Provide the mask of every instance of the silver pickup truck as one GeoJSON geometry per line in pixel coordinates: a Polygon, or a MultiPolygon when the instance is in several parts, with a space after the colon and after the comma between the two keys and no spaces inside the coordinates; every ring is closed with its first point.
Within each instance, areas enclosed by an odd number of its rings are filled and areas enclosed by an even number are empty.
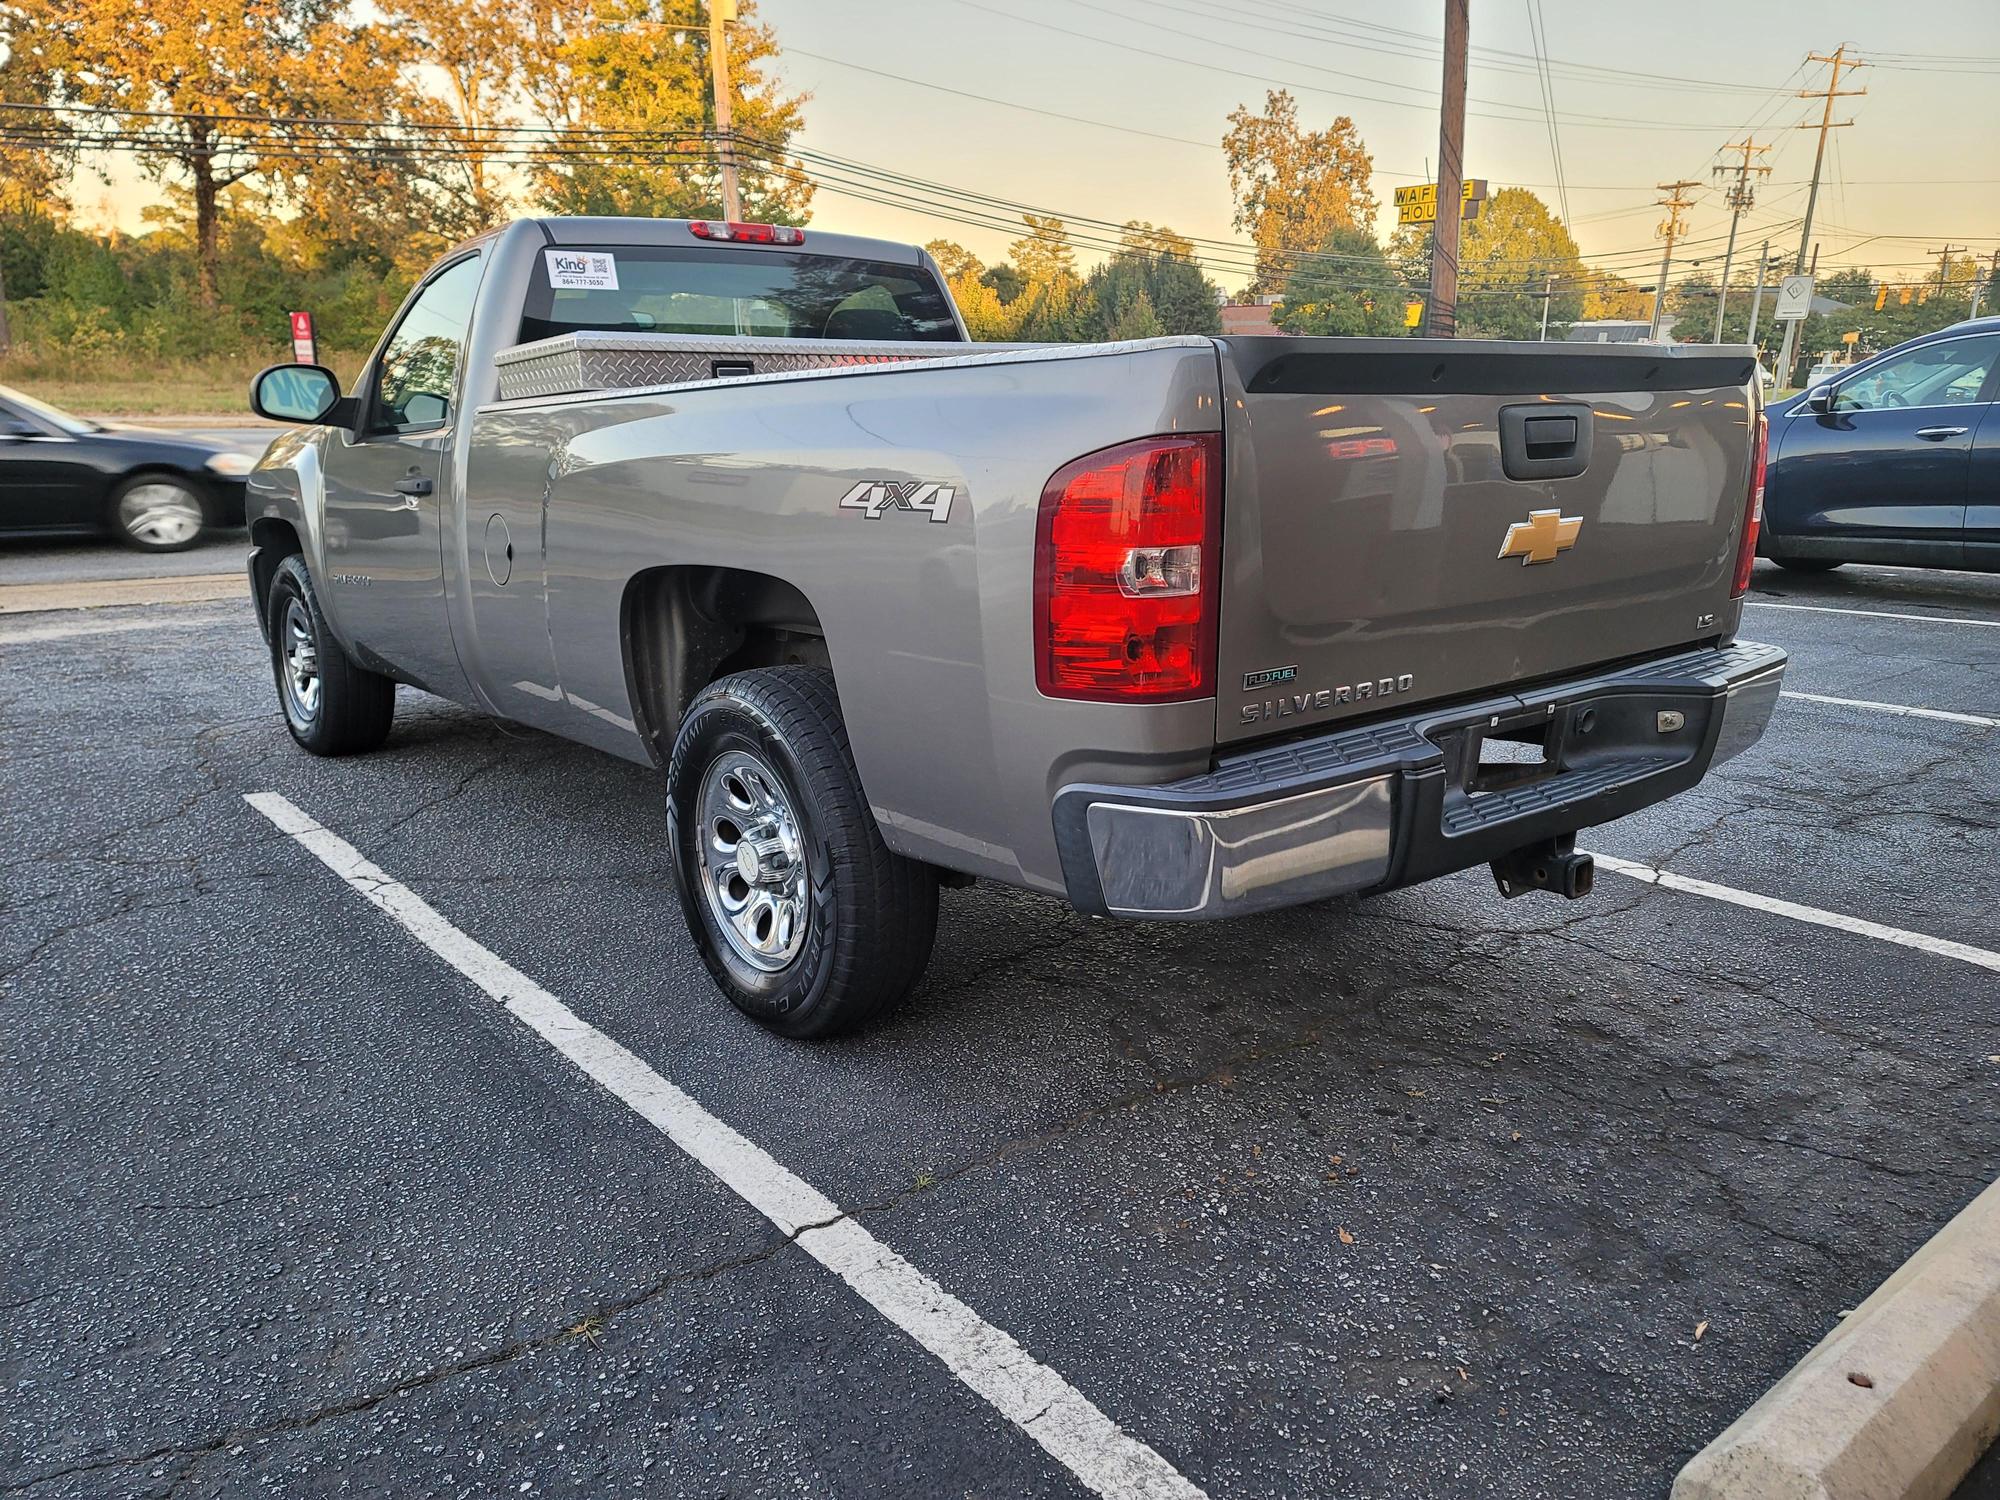
{"type": "Polygon", "coordinates": [[[805,229],[711,222],[548,218],[514,223],[451,252],[416,287],[347,396],[324,368],[279,366],[257,378],[253,408],[293,423],[249,479],[250,581],[290,733],[313,754],[348,755],[383,743],[400,683],[664,770],[667,843],[686,922],[719,987],[758,1021],[798,1037],[854,1026],[914,987],[933,947],[940,886],[982,878],[1063,896],[1076,910],[1125,918],[1204,919],[1393,888],[1489,862],[1503,892],[1586,893],[1592,868],[1574,833],[1677,793],[1761,735],[1778,696],[1784,653],[1735,638],[1761,503],[1765,419],[1749,349],[1180,336],[1104,346],[971,345],[936,268],[921,250],[805,229]]]}

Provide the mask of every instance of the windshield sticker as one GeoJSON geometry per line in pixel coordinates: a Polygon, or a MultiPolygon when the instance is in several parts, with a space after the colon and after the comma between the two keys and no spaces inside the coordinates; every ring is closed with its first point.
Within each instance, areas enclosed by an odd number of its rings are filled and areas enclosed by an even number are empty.
{"type": "Polygon", "coordinates": [[[603,252],[545,249],[548,280],[552,289],[617,291],[619,287],[615,255],[603,252]]]}

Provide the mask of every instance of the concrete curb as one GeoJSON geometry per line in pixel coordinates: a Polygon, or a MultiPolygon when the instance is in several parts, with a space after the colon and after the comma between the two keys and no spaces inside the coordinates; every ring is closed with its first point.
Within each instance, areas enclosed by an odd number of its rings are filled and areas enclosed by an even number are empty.
{"type": "Polygon", "coordinates": [[[1671,1490],[1672,1500],[1944,1500],[2000,1431],[2000,1182],[1995,1182],[1937,1233],[1760,1399],[1682,1469],[1671,1490]]]}
{"type": "Polygon", "coordinates": [[[0,586],[0,615],[8,615],[131,605],[196,603],[249,597],[244,573],[237,571],[223,574],[170,575],[153,578],[85,580],[0,586]]]}

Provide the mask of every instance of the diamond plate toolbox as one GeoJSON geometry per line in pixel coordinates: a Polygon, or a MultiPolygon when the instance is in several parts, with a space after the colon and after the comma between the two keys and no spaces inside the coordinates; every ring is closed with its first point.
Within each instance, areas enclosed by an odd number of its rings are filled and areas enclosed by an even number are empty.
{"type": "Polygon", "coordinates": [[[496,355],[499,398],[509,400],[703,382],[726,378],[995,353],[1009,345],[947,342],[876,342],[815,339],[738,337],[732,338],[680,334],[579,331],[512,347],[496,355]]]}

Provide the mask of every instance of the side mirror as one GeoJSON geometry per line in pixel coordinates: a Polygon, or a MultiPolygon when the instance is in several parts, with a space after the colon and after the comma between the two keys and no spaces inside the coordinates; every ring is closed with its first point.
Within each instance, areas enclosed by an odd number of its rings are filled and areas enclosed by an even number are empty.
{"type": "Polygon", "coordinates": [[[1828,383],[1815,387],[1807,393],[1804,404],[1805,408],[1815,413],[1824,414],[1832,409],[1834,387],[1828,383]]]}
{"type": "Polygon", "coordinates": [[[10,441],[31,439],[42,436],[41,430],[23,419],[8,417],[0,419],[0,440],[10,441]]]}
{"type": "Polygon", "coordinates": [[[339,384],[332,371],[322,366],[287,364],[267,368],[253,379],[250,395],[251,410],[257,415],[279,421],[307,424],[323,422],[340,402],[339,384]]]}

